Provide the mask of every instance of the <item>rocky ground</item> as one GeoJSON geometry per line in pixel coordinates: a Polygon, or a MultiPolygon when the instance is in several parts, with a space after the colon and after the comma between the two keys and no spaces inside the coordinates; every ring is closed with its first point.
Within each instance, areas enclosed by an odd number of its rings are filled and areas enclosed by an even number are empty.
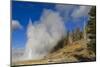
{"type": "Polygon", "coordinates": [[[88,49],[87,46],[86,42],[82,39],[82,40],[77,41],[72,43],[73,44],[66,45],[65,44],[63,48],[62,46],[62,48],[47,55],[47,56],[40,60],[32,60],[24,61],[14,62],[13,65],[23,65],[38,64],[46,64],[50,63],[48,64],[53,63],[60,63],[67,62],[65,63],[74,62],[82,62],[95,61],[96,60],[95,56],[96,57],[94,52],[88,49]]]}

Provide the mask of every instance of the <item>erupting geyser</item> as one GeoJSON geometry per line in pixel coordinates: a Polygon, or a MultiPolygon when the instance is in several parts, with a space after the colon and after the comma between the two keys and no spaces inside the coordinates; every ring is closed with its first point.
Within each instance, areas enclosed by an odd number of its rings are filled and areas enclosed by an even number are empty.
{"type": "Polygon", "coordinates": [[[31,20],[30,20],[28,25],[27,32],[27,38],[28,38],[26,46],[25,54],[24,54],[26,59],[32,59],[36,60],[37,59],[41,59],[45,56],[57,45],[58,41],[59,41],[66,35],[66,31],[65,28],[64,23],[60,15],[59,14],[59,13],[49,10],[44,10],[42,16],[40,17],[40,21],[34,22],[34,23],[33,25],[31,20]]]}
{"type": "Polygon", "coordinates": [[[33,60],[36,60],[44,58],[44,56],[46,56],[57,44],[66,34],[66,31],[64,23],[61,16],[60,16],[58,12],[55,12],[51,10],[44,10],[42,14],[42,16],[41,16],[39,21],[34,22],[34,25],[30,19],[27,29],[27,41],[25,49],[23,56],[23,60],[31,60],[29,59],[33,60]]]}

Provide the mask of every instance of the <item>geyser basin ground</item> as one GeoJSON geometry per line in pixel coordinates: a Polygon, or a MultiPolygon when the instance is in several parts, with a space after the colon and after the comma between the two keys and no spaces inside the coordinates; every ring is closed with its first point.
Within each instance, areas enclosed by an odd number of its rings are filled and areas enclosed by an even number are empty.
{"type": "Polygon", "coordinates": [[[82,62],[83,61],[84,62],[93,61],[97,60],[95,59],[95,55],[94,52],[91,51],[87,49],[86,43],[85,45],[84,42],[86,41],[83,40],[78,41],[75,42],[71,45],[66,45],[62,48],[52,53],[50,53],[42,59],[38,60],[31,60],[33,59],[29,60],[25,60],[12,63],[14,64],[12,65],[25,65],[40,64],[47,64],[50,63],[48,64],[53,63],[61,63],[65,62],[63,63],[68,62],[66,63],[73,62],[82,62]],[[81,51],[77,51],[81,49],[82,49],[81,51]],[[89,53],[90,51],[91,53],[92,54],[89,53]],[[81,44],[82,43],[84,44],[81,44]],[[80,57],[82,58],[79,58],[80,57]],[[82,59],[83,58],[85,59],[82,59]]]}

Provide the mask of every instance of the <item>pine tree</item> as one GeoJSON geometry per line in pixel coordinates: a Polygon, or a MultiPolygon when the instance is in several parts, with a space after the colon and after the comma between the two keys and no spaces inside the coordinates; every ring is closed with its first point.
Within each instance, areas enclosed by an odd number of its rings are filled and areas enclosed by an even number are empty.
{"type": "Polygon", "coordinates": [[[64,40],[64,45],[67,45],[68,43],[69,36],[70,32],[68,31],[67,30],[67,34],[64,40]]]}
{"type": "Polygon", "coordinates": [[[87,26],[87,40],[89,40],[88,44],[88,48],[94,51],[95,53],[96,51],[96,7],[94,7],[96,6],[92,7],[89,13],[89,20],[87,26]]]}
{"type": "Polygon", "coordinates": [[[82,33],[79,27],[78,27],[72,32],[73,34],[73,41],[77,41],[81,39],[82,37],[82,33]]]}

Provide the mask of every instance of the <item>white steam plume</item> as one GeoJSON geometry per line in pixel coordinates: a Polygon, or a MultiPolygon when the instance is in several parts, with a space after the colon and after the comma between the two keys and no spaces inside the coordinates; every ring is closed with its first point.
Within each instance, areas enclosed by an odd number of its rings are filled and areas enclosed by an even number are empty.
{"type": "Polygon", "coordinates": [[[43,15],[42,15],[38,24],[34,24],[34,26],[31,21],[32,20],[30,20],[27,31],[27,36],[28,40],[26,45],[25,58],[28,59],[41,59],[45,56],[57,45],[58,41],[59,41],[65,36],[66,32],[65,28],[64,23],[62,20],[62,19],[59,14],[59,13],[49,10],[44,10],[43,15]]]}
{"type": "Polygon", "coordinates": [[[51,10],[44,10],[42,15],[39,21],[34,22],[34,23],[33,25],[31,20],[30,19],[27,29],[27,41],[25,51],[23,56],[22,60],[29,60],[31,59],[36,60],[44,58],[44,56],[46,56],[57,44],[66,34],[66,31],[64,23],[61,16],[59,15],[60,14],[51,10]]]}

